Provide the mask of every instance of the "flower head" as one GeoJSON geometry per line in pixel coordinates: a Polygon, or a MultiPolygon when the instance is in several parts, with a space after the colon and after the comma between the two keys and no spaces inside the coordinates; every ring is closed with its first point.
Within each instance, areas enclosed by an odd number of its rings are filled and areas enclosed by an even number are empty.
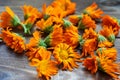
{"type": "Polygon", "coordinates": [[[64,14],[63,18],[64,17],[66,16],[74,13],[76,9],[74,8],[76,8],[76,4],[73,2],[70,1],[72,0],[57,0],[53,2],[52,2],[51,6],[55,7],[59,7],[64,11],[61,13],[65,13],[64,14]]]}
{"type": "Polygon", "coordinates": [[[112,26],[108,27],[109,26],[104,26],[102,30],[101,29],[100,34],[106,37],[107,37],[110,42],[114,42],[115,40],[115,35],[113,31],[112,26]]]}
{"type": "Polygon", "coordinates": [[[78,64],[77,66],[76,61],[78,61],[80,57],[78,53],[73,50],[72,47],[71,47],[68,45],[64,43],[61,43],[57,45],[54,49],[53,54],[59,65],[62,65],[62,69],[67,69],[71,71],[72,69],[78,67],[78,64]]]}
{"type": "Polygon", "coordinates": [[[117,50],[114,48],[98,48],[96,52],[99,57],[102,53],[103,54],[110,59],[114,61],[117,59],[117,50]]]}
{"type": "Polygon", "coordinates": [[[82,52],[81,57],[88,56],[89,55],[93,56],[94,55],[94,51],[95,51],[97,47],[97,43],[96,39],[86,39],[83,44],[82,47],[82,52]]]}
{"type": "Polygon", "coordinates": [[[49,46],[55,47],[56,45],[63,42],[63,30],[61,26],[62,25],[54,25],[54,29],[53,30],[45,39],[45,43],[49,46]]]}
{"type": "Polygon", "coordinates": [[[37,59],[38,58],[33,58],[30,64],[32,66],[34,66],[38,69],[36,69],[38,73],[38,77],[43,78],[44,76],[46,80],[50,80],[51,76],[57,74],[58,70],[56,61],[50,60],[50,54],[51,56],[50,52],[49,52],[43,48],[42,48],[37,52],[40,54],[41,60],[37,59]]]}
{"type": "Polygon", "coordinates": [[[6,29],[8,30],[3,30],[2,33],[2,38],[3,40],[6,44],[8,46],[16,52],[18,53],[22,53],[25,49],[25,42],[23,38],[19,35],[15,33],[11,32],[9,31],[11,30],[6,29]]]}
{"type": "Polygon", "coordinates": [[[112,17],[108,15],[104,15],[106,16],[103,16],[102,21],[102,26],[105,27],[107,26],[108,28],[111,27],[112,27],[112,30],[116,37],[118,35],[119,31],[119,23],[117,19],[112,17]]]}
{"type": "Polygon", "coordinates": [[[95,21],[90,18],[92,17],[90,17],[86,14],[84,15],[83,15],[81,20],[79,21],[78,25],[79,29],[91,28],[95,29],[96,27],[95,21]]]}
{"type": "Polygon", "coordinates": [[[101,9],[99,9],[97,4],[95,3],[93,3],[93,4],[84,9],[83,13],[86,14],[87,14],[93,19],[98,19],[102,17],[101,14],[102,16],[103,12],[101,9]]]}
{"type": "Polygon", "coordinates": [[[113,45],[113,43],[108,41],[103,35],[98,34],[98,47],[112,47],[113,45]]]}
{"type": "Polygon", "coordinates": [[[36,25],[39,29],[40,27],[40,30],[46,33],[50,33],[52,31],[53,27],[53,17],[52,16],[50,17],[46,20],[42,19],[36,23],[36,25]]]}
{"type": "Polygon", "coordinates": [[[118,78],[118,74],[120,74],[120,68],[119,70],[120,67],[118,63],[112,62],[114,61],[108,58],[110,57],[106,57],[105,54],[100,54],[98,58],[97,57],[98,65],[98,69],[106,73],[112,77],[114,78],[118,78]]]}
{"type": "Polygon", "coordinates": [[[49,60],[50,58],[50,56],[51,52],[47,51],[45,47],[41,46],[37,48],[31,48],[26,52],[26,56],[28,56],[28,59],[31,60],[35,58],[40,60],[44,60],[44,57],[46,60],[46,56],[49,60]],[[49,54],[49,55],[48,56],[48,54],[49,54]]]}
{"type": "Polygon", "coordinates": [[[28,5],[24,5],[23,7],[22,5],[22,9],[24,14],[24,18],[26,21],[29,17],[34,16],[37,18],[41,18],[42,16],[42,15],[38,10],[38,9],[33,7],[33,6],[28,5]]]}
{"type": "Polygon", "coordinates": [[[76,48],[78,46],[79,42],[79,36],[77,27],[73,26],[71,26],[67,28],[64,30],[64,37],[63,35],[64,39],[64,43],[68,44],[69,45],[74,48],[76,48]]]}
{"type": "Polygon", "coordinates": [[[38,48],[40,46],[46,47],[47,46],[41,38],[40,32],[39,31],[35,31],[33,34],[33,35],[32,39],[31,37],[29,43],[27,44],[26,45],[27,50],[30,50],[32,48],[38,48]]]}
{"type": "Polygon", "coordinates": [[[96,59],[96,56],[90,58],[86,58],[83,62],[83,64],[85,67],[86,68],[92,72],[90,73],[96,73],[98,69],[98,63],[96,59]]]}
{"type": "Polygon", "coordinates": [[[98,36],[96,32],[91,28],[87,29],[85,29],[85,32],[83,34],[83,39],[97,39],[97,35],[98,36]]]}
{"type": "Polygon", "coordinates": [[[80,20],[82,17],[81,15],[70,15],[69,17],[69,21],[73,23],[75,25],[77,25],[80,20]]]}

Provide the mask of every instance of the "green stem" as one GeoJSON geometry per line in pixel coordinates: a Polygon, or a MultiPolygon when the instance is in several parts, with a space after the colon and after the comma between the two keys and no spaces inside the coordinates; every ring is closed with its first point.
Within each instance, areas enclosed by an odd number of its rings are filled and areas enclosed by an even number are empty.
{"type": "Polygon", "coordinates": [[[24,31],[24,33],[28,33],[26,32],[30,33],[31,32],[27,30],[26,26],[22,23],[19,24],[23,27],[24,31]]]}

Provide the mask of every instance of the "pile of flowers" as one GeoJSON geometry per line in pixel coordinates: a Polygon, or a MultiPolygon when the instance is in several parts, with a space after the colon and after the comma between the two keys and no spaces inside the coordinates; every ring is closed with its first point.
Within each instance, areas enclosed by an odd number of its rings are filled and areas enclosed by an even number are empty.
{"type": "Polygon", "coordinates": [[[106,14],[100,9],[96,3],[91,4],[91,5],[84,9],[82,13],[76,14],[75,15],[76,7],[76,3],[72,2],[70,1],[72,0],[56,0],[49,4],[50,5],[43,4],[42,9],[41,11],[34,7],[29,5],[25,5],[21,7],[22,11],[23,9],[24,19],[22,22],[20,19],[12,10],[11,8],[7,6],[5,11],[0,14],[0,28],[2,28],[0,36],[0,39],[17,54],[22,54],[23,52],[27,56],[31,66],[37,67],[36,68],[37,73],[38,71],[38,77],[43,79],[46,80],[50,80],[50,79],[52,75],[56,75],[60,69],[72,71],[74,68],[78,68],[80,63],[93,74],[94,74],[99,70],[100,70],[110,75],[112,78],[117,79],[120,73],[120,65],[117,61],[116,63],[117,57],[117,51],[115,47],[114,46],[115,39],[119,32],[120,21],[116,18],[106,14]],[[101,30],[97,31],[96,30],[97,24],[101,24],[101,30]],[[25,38],[29,36],[31,36],[30,40],[29,41],[25,38]],[[20,31],[22,33],[16,33],[20,31]]]}

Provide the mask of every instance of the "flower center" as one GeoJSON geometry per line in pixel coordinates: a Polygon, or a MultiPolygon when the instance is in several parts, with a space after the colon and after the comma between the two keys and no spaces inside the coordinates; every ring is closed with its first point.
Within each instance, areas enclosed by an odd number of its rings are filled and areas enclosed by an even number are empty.
{"type": "Polygon", "coordinates": [[[59,54],[60,58],[64,60],[68,58],[68,56],[69,56],[67,51],[65,50],[61,50],[61,52],[59,54]]]}

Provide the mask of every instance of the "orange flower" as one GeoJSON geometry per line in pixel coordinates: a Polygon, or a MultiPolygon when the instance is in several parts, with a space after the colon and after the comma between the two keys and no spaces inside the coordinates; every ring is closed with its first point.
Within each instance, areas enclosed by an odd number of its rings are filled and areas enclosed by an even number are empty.
{"type": "Polygon", "coordinates": [[[29,43],[27,44],[26,45],[27,50],[30,50],[32,48],[38,48],[40,46],[46,47],[47,46],[41,38],[40,32],[39,31],[35,31],[33,34],[33,35],[32,39],[31,37],[29,43]]]}
{"type": "Polygon", "coordinates": [[[3,12],[1,16],[1,20],[2,22],[0,24],[3,28],[12,27],[18,27],[18,26],[23,28],[24,29],[24,33],[28,33],[29,31],[25,25],[26,24],[21,23],[21,22],[18,16],[12,11],[10,7],[6,7],[6,12],[3,12]],[[9,18],[6,18],[7,17],[9,18]]]}
{"type": "Polygon", "coordinates": [[[53,17],[52,16],[50,17],[46,20],[42,19],[36,23],[36,25],[39,29],[40,27],[40,30],[45,32],[46,33],[50,33],[51,32],[53,28],[52,29],[53,21],[53,17]]]}
{"type": "Polygon", "coordinates": [[[55,47],[56,45],[63,42],[63,31],[62,27],[59,27],[62,25],[54,25],[54,29],[53,30],[45,39],[45,43],[49,46],[55,47]]]}
{"type": "Polygon", "coordinates": [[[105,15],[102,19],[102,26],[104,27],[108,27],[112,26],[112,30],[116,37],[118,35],[119,31],[119,23],[117,19],[109,16],[110,15],[105,15]]]}
{"type": "Polygon", "coordinates": [[[113,43],[108,41],[105,37],[99,34],[98,35],[98,47],[112,47],[113,45],[113,43]]]}
{"type": "Polygon", "coordinates": [[[91,17],[90,17],[86,14],[87,15],[83,15],[81,20],[79,21],[78,25],[79,29],[91,28],[95,29],[96,27],[95,21],[92,20],[91,17]]]}
{"type": "Polygon", "coordinates": [[[38,10],[38,9],[33,7],[33,6],[28,5],[24,5],[23,7],[22,5],[22,9],[24,14],[24,20],[26,20],[30,17],[33,16],[37,18],[41,18],[42,16],[42,15],[38,10]]]}
{"type": "Polygon", "coordinates": [[[105,25],[101,31],[100,30],[100,34],[106,37],[107,37],[110,42],[114,42],[115,40],[115,34],[113,32],[112,26],[109,27],[105,25]]]}
{"type": "Polygon", "coordinates": [[[96,73],[98,69],[98,63],[96,59],[96,56],[90,58],[86,58],[83,62],[83,64],[85,67],[86,68],[89,70],[91,70],[91,73],[96,73]]]}
{"type": "Polygon", "coordinates": [[[81,57],[88,56],[88,54],[92,56],[94,55],[94,51],[95,51],[97,46],[97,42],[96,39],[89,39],[85,40],[82,46],[82,52],[81,57]]]}
{"type": "Polygon", "coordinates": [[[80,55],[72,49],[73,48],[68,45],[64,43],[61,43],[57,45],[54,49],[53,54],[59,65],[62,65],[62,69],[67,69],[71,71],[72,70],[74,69],[72,68],[77,68],[78,66],[76,63],[76,61],[79,61],[80,55]]]}
{"type": "Polygon", "coordinates": [[[55,9],[55,7],[59,7],[64,11],[61,13],[64,13],[64,18],[66,16],[74,13],[76,9],[76,3],[72,2],[70,1],[72,0],[54,0],[56,1],[52,2],[51,7],[52,5],[55,9]]]}
{"type": "Polygon", "coordinates": [[[80,20],[81,18],[82,20],[82,16],[80,15],[70,15],[69,17],[69,21],[73,23],[75,25],[77,25],[80,20]]]}
{"type": "Polygon", "coordinates": [[[2,12],[0,16],[0,21],[1,19],[0,26],[0,27],[5,28],[9,27],[13,27],[13,24],[11,23],[12,17],[6,12],[2,12]],[[6,17],[7,17],[7,18],[6,19],[6,17]]]}
{"type": "MultiPolygon", "coordinates": [[[[47,51],[45,47],[41,46],[37,48],[31,48],[26,52],[26,56],[28,56],[28,59],[31,60],[34,58],[41,60],[43,59],[41,58],[47,54],[52,54],[48,51],[47,51]],[[41,57],[42,54],[46,54],[42,56],[41,57]]],[[[47,56],[46,55],[46,57],[47,57],[47,56]]]]}
{"type": "Polygon", "coordinates": [[[85,29],[85,32],[83,34],[83,39],[97,39],[97,33],[91,28],[87,29],[85,29]]]}
{"type": "Polygon", "coordinates": [[[103,54],[110,59],[114,61],[117,59],[117,50],[114,48],[98,48],[96,52],[99,57],[102,53],[103,54]]]}
{"type": "Polygon", "coordinates": [[[93,3],[93,4],[89,6],[85,9],[84,9],[83,13],[86,14],[87,14],[93,19],[98,19],[102,17],[101,14],[102,16],[103,12],[101,9],[99,9],[97,4],[95,3],[93,3]]]}
{"type": "Polygon", "coordinates": [[[30,64],[32,66],[34,66],[38,69],[36,69],[38,73],[38,77],[43,78],[45,78],[45,80],[50,80],[51,76],[57,74],[58,70],[57,66],[55,65],[57,65],[56,61],[50,60],[50,56],[51,56],[50,52],[47,51],[43,48],[41,48],[38,53],[40,54],[41,58],[41,60],[37,59],[38,58],[33,58],[30,64]]]}
{"type": "Polygon", "coordinates": [[[69,45],[74,48],[76,48],[78,46],[79,42],[79,36],[77,27],[73,26],[71,26],[67,28],[64,30],[64,37],[63,35],[64,39],[64,43],[68,44],[69,45]]]}
{"type": "Polygon", "coordinates": [[[114,61],[108,58],[110,57],[106,57],[105,54],[100,54],[98,58],[97,57],[98,63],[98,69],[108,74],[112,77],[114,78],[118,78],[118,74],[120,74],[120,68],[119,70],[120,67],[118,63],[112,62],[114,61]]]}
{"type": "Polygon", "coordinates": [[[22,23],[24,23],[27,30],[27,33],[31,34],[31,30],[34,24],[35,24],[36,18],[35,16],[33,16],[29,17],[25,22],[22,23]]]}
{"type": "Polygon", "coordinates": [[[17,34],[12,32],[11,32],[7,29],[8,30],[3,30],[2,33],[2,38],[3,40],[6,44],[8,46],[12,49],[14,49],[14,51],[18,53],[22,53],[25,49],[25,42],[23,38],[17,34]]]}

